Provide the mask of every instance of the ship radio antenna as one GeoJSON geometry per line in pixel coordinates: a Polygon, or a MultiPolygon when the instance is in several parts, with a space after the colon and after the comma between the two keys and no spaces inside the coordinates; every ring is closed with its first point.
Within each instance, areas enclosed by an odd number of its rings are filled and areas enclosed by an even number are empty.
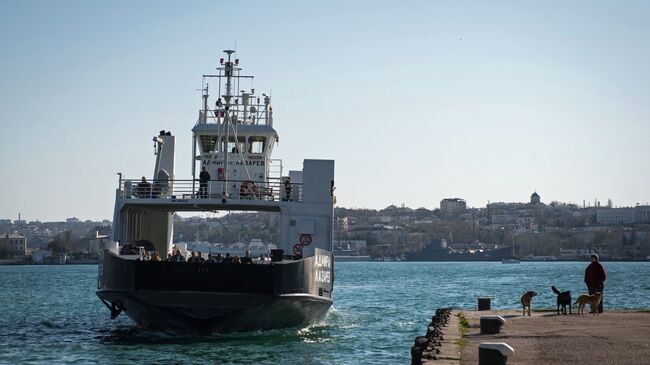
{"type": "Polygon", "coordinates": [[[230,123],[230,111],[232,95],[232,80],[234,68],[232,58],[232,54],[236,52],[233,50],[224,50],[223,52],[227,54],[227,60],[225,64],[226,89],[226,93],[224,96],[225,104],[224,127],[225,125],[224,146],[226,147],[224,150],[224,179],[222,185],[222,194],[224,200],[228,194],[227,188],[228,186],[228,157],[229,129],[228,127],[230,123]]]}

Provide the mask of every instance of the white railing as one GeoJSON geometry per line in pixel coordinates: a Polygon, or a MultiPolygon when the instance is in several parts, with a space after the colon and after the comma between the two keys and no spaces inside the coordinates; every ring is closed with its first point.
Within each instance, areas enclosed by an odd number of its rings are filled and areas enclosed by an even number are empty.
{"type": "MultiPolygon", "coordinates": [[[[264,104],[257,104],[242,105],[238,104],[230,106],[229,113],[231,117],[231,122],[235,124],[260,125],[272,125],[273,123],[272,110],[266,108],[264,104]]],[[[204,115],[204,111],[200,109],[199,114],[201,117],[200,121],[207,123],[213,123],[220,124],[223,122],[225,115],[225,109],[221,108],[217,109],[207,109],[207,115],[204,115]]]]}
{"type": "Polygon", "coordinates": [[[155,180],[151,181],[138,179],[125,179],[120,181],[120,196],[124,199],[194,199],[201,200],[226,198],[231,199],[271,201],[285,201],[302,202],[302,184],[288,183],[278,178],[271,178],[266,181],[257,181],[229,180],[225,181],[225,195],[224,193],[224,180],[211,180],[202,183],[198,180],[155,180]]]}
{"type": "Polygon", "coordinates": [[[282,160],[280,159],[270,159],[269,162],[269,169],[268,173],[270,178],[275,179],[279,178],[282,176],[283,170],[282,160]]]}

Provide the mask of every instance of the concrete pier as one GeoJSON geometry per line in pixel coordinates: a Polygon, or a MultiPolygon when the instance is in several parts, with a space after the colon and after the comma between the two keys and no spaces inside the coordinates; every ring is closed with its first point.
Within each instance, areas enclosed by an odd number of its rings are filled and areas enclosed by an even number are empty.
{"type": "Polygon", "coordinates": [[[587,365],[600,364],[648,364],[650,357],[650,311],[607,311],[599,316],[587,315],[557,315],[555,311],[533,311],[530,317],[521,315],[521,311],[507,310],[481,311],[463,310],[453,310],[446,325],[442,329],[442,339],[438,345],[422,352],[422,364],[437,365],[478,364],[479,344],[487,342],[505,342],[516,350],[508,360],[507,364],[583,364],[587,365]],[[507,321],[498,334],[480,334],[480,317],[487,316],[501,316],[507,321]],[[465,318],[469,325],[465,328],[461,325],[460,318],[465,318]]]}
{"type": "Polygon", "coordinates": [[[557,315],[555,311],[550,312],[534,312],[531,317],[523,317],[520,311],[462,311],[470,325],[464,338],[466,342],[462,349],[461,364],[478,364],[478,345],[483,342],[504,342],[513,347],[516,352],[507,360],[509,364],[648,364],[650,357],[650,312],[628,311],[607,311],[599,316],[587,315],[557,315]],[[499,334],[481,335],[479,320],[487,314],[503,316],[507,322],[499,334]]]}

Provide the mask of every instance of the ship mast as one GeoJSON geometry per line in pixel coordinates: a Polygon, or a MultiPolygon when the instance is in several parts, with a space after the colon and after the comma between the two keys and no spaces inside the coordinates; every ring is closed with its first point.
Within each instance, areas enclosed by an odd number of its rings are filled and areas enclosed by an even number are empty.
{"type": "Polygon", "coordinates": [[[232,96],[232,81],[234,66],[231,59],[232,55],[235,51],[233,50],[224,50],[223,52],[227,54],[227,60],[224,67],[226,80],[226,94],[223,95],[225,102],[225,106],[224,125],[225,129],[224,142],[222,145],[224,149],[224,179],[222,185],[222,196],[226,199],[228,191],[227,187],[228,181],[228,158],[229,150],[228,152],[230,118],[230,109],[232,96]]]}
{"type": "MultiPolygon", "coordinates": [[[[239,60],[233,56],[235,50],[222,50],[226,55],[225,60],[222,56],[219,61],[218,74],[204,74],[202,78],[219,78],[218,97],[214,110],[216,123],[219,127],[216,144],[213,153],[223,153],[223,174],[217,179],[221,181],[221,195],[224,200],[228,198],[229,192],[228,180],[229,176],[229,154],[235,151],[242,157],[242,146],[240,146],[236,124],[246,123],[248,112],[252,113],[258,111],[252,106],[248,110],[249,100],[254,96],[254,88],[250,94],[243,91],[241,95],[233,88],[238,87],[240,79],[253,79],[253,76],[240,75],[239,60]],[[238,118],[238,114],[241,112],[237,97],[242,96],[244,119],[238,118]],[[229,144],[233,138],[234,151],[230,151],[229,144]],[[225,86],[224,94],[221,94],[222,86],[225,86]],[[221,84],[225,78],[225,85],[221,84]],[[237,79],[237,85],[233,82],[237,79]]],[[[204,89],[202,119],[199,124],[208,124],[208,94],[206,85],[204,89]]],[[[265,94],[265,120],[267,124],[272,124],[270,102],[269,98],[265,94]]],[[[260,108],[259,101],[254,106],[260,108]]],[[[244,168],[248,175],[246,164],[244,168]]]]}

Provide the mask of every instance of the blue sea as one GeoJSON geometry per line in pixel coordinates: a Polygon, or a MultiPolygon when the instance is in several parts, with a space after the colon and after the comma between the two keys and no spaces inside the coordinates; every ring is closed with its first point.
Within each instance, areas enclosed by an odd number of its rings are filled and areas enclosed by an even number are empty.
{"type": "MultiPolygon", "coordinates": [[[[582,281],[586,262],[526,262],[516,265],[492,263],[344,262],[335,264],[335,303],[323,323],[311,327],[200,337],[179,337],[140,330],[125,314],[111,321],[108,310],[95,295],[97,267],[93,265],[67,266],[0,266],[0,364],[50,364],[145,363],[286,364],[404,364],[410,363],[410,347],[415,336],[424,334],[426,325],[437,307],[475,309],[478,296],[493,296],[492,307],[500,309],[519,309],[519,297],[525,291],[534,290],[539,293],[532,308],[551,308],[555,306],[551,284],[562,290],[571,290],[574,296],[585,291],[582,281]]],[[[605,309],[647,309],[650,296],[650,262],[604,262],[608,274],[605,291],[605,309]]]]}

